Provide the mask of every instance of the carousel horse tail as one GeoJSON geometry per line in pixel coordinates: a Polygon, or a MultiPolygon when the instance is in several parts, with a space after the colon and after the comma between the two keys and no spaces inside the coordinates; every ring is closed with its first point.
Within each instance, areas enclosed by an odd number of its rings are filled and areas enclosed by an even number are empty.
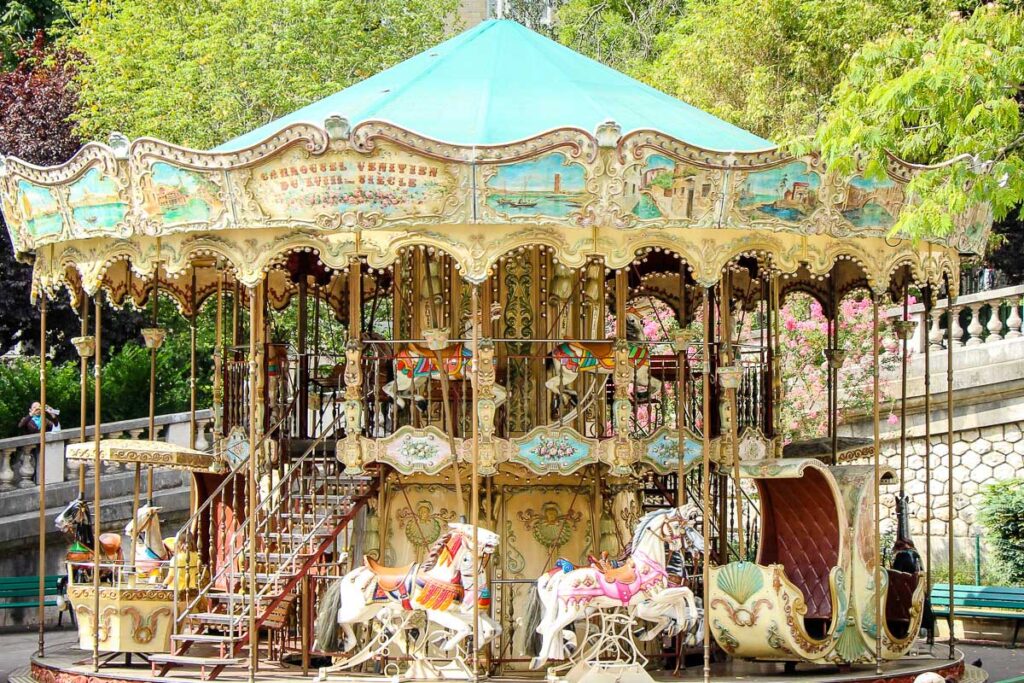
{"type": "Polygon", "coordinates": [[[330,586],[319,600],[317,617],[315,623],[315,634],[314,649],[323,652],[335,652],[340,650],[341,644],[338,639],[337,616],[341,601],[342,581],[337,580],[332,582],[330,586]]]}
{"type": "Polygon", "coordinates": [[[541,634],[537,633],[537,629],[541,622],[543,617],[544,607],[540,598],[537,586],[535,584],[530,586],[528,596],[524,622],[526,652],[531,656],[536,656],[539,654],[542,640],[541,634]]]}

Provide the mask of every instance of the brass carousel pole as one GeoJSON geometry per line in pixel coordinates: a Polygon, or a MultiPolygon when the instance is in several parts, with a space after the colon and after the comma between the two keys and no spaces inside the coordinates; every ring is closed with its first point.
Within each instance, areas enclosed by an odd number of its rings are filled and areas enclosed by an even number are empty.
{"type": "Polygon", "coordinates": [[[948,658],[952,660],[955,654],[954,589],[954,499],[953,492],[954,472],[953,449],[954,435],[953,390],[954,373],[953,369],[954,323],[954,316],[958,314],[955,308],[950,276],[946,274],[945,279],[947,299],[947,383],[946,392],[948,481],[947,494],[948,516],[948,578],[949,602],[947,621],[949,632],[948,658]]]}
{"type": "MultiPolygon", "coordinates": [[[[712,288],[708,287],[704,290],[703,309],[703,353],[702,366],[703,376],[702,399],[703,417],[702,432],[703,442],[702,465],[702,505],[703,509],[702,528],[704,547],[702,592],[703,596],[703,605],[708,605],[709,595],[708,587],[710,570],[709,561],[710,536],[709,531],[710,515],[710,481],[711,418],[710,399],[711,388],[710,375],[710,305],[712,288]]],[[[709,629],[705,626],[703,649],[703,680],[707,683],[711,681],[710,666],[711,646],[709,629]]]]}
{"type": "Polygon", "coordinates": [[[249,543],[248,566],[248,589],[250,601],[248,618],[248,637],[249,645],[248,674],[250,682],[255,680],[258,658],[258,634],[256,626],[256,607],[254,600],[256,593],[256,508],[257,474],[256,462],[257,434],[256,388],[258,380],[257,353],[257,324],[261,324],[259,312],[262,306],[260,298],[262,283],[250,288],[249,299],[249,382],[250,390],[249,413],[249,449],[247,499],[247,519],[249,543]]]}
{"type": "Polygon", "coordinates": [[[46,530],[46,478],[45,461],[47,422],[47,378],[46,365],[47,299],[44,289],[41,293],[40,308],[40,400],[39,450],[37,460],[37,478],[39,489],[39,547],[38,570],[39,587],[38,600],[38,645],[40,658],[45,656],[45,643],[44,628],[45,624],[46,530]]]}
{"type": "MultiPolygon", "coordinates": [[[[925,475],[925,569],[925,595],[929,596],[932,590],[931,575],[931,530],[932,512],[931,489],[931,431],[930,427],[931,413],[930,347],[931,343],[926,332],[922,329],[922,334],[925,338],[924,349],[924,412],[925,416],[924,425],[925,447],[924,459],[925,475]]],[[[932,290],[931,285],[927,285],[924,292],[924,307],[926,324],[930,327],[933,310],[932,290]]],[[[930,647],[934,644],[934,619],[932,619],[928,631],[927,642],[930,647]]]]}
{"type": "MultiPolygon", "coordinates": [[[[148,434],[151,441],[157,440],[155,418],[155,397],[158,342],[155,338],[150,347],[150,385],[148,434]]],[[[157,331],[158,327],[160,280],[160,264],[159,259],[155,266],[152,307],[152,328],[157,331]]],[[[149,504],[152,504],[154,493],[153,468],[147,468],[147,495],[149,504]]],[[[157,250],[159,255],[160,241],[157,237],[157,250]]]]}
{"type": "Polygon", "coordinates": [[[213,441],[215,452],[219,449],[223,434],[223,380],[222,375],[224,358],[223,341],[223,314],[224,274],[218,263],[217,282],[217,295],[215,325],[213,388],[213,441]]]}
{"type": "Polygon", "coordinates": [[[196,440],[197,422],[196,418],[197,398],[196,358],[197,324],[196,271],[194,263],[191,268],[191,276],[189,300],[190,306],[190,375],[189,379],[190,395],[190,426],[189,447],[194,450],[196,446],[196,440]]]}
{"type": "Polygon", "coordinates": [[[687,333],[687,323],[686,270],[680,261],[679,275],[680,281],[679,324],[678,341],[676,347],[679,379],[677,389],[677,416],[678,464],[676,506],[681,507],[686,501],[685,461],[686,439],[686,413],[688,406],[687,396],[689,380],[689,363],[688,354],[690,337],[687,333]]]}
{"type": "Polygon", "coordinates": [[[102,336],[102,289],[94,296],[94,315],[95,321],[94,342],[95,346],[94,377],[94,487],[93,495],[94,503],[93,573],[92,578],[93,588],[93,671],[99,671],[99,646],[100,568],[101,500],[100,496],[101,476],[100,444],[101,440],[101,422],[102,336]]]}
{"type": "Polygon", "coordinates": [[[738,451],[738,438],[737,389],[742,378],[739,356],[733,343],[734,318],[732,312],[733,274],[732,270],[727,270],[723,277],[723,292],[722,301],[725,305],[720,314],[722,334],[724,341],[724,352],[723,366],[719,368],[719,376],[722,384],[727,390],[727,400],[729,408],[729,422],[730,456],[733,461],[734,490],[737,539],[737,560],[744,561],[744,539],[742,523],[742,498],[740,486],[740,467],[738,451]]]}
{"type": "Polygon", "coordinates": [[[882,674],[882,660],[881,649],[882,645],[881,628],[882,618],[880,516],[881,512],[880,499],[880,431],[879,427],[880,413],[879,401],[880,397],[879,356],[880,350],[879,327],[879,295],[872,293],[872,349],[873,403],[873,432],[874,458],[873,462],[874,520],[874,547],[873,552],[875,564],[874,569],[874,600],[876,632],[875,637],[875,653],[876,673],[882,674]]]}
{"type": "MultiPolygon", "coordinates": [[[[479,680],[479,633],[480,629],[479,616],[479,605],[482,586],[482,575],[480,564],[480,553],[478,537],[479,513],[479,477],[478,472],[479,450],[479,416],[475,404],[471,414],[472,442],[470,514],[473,528],[474,578],[473,611],[473,681],[479,680]]],[[[474,283],[471,296],[472,352],[472,384],[474,391],[474,405],[477,399],[475,393],[479,388],[479,343],[480,325],[478,320],[479,312],[479,286],[474,283]]]]}
{"type": "MultiPolygon", "coordinates": [[[[90,304],[88,295],[83,290],[82,295],[80,318],[81,322],[81,338],[84,344],[79,348],[80,358],[80,443],[85,443],[87,439],[88,366],[89,353],[88,348],[89,344],[87,340],[89,333],[89,314],[90,304]]],[[[86,481],[86,469],[84,461],[79,465],[78,478],[78,490],[79,498],[84,500],[86,481]]]]}

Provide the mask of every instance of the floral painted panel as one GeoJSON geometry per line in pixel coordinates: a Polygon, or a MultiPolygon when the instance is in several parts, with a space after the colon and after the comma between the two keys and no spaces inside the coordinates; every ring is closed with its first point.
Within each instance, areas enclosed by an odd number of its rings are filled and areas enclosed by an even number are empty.
{"type": "Polygon", "coordinates": [[[754,220],[776,220],[786,222],[798,222],[809,218],[819,204],[818,191],[821,185],[821,178],[817,173],[810,171],[807,163],[795,161],[771,169],[749,173],[738,188],[737,206],[742,214],[754,220]]]}
{"type": "MultiPolygon", "coordinates": [[[[665,474],[678,471],[679,461],[679,440],[677,431],[663,428],[654,437],[645,442],[641,458],[661,474],[665,474]]],[[[691,435],[687,434],[684,444],[683,455],[684,468],[688,470],[702,460],[702,444],[691,435]]]]}
{"type": "Polygon", "coordinates": [[[64,219],[57,199],[52,189],[40,186],[20,179],[17,184],[20,192],[20,209],[25,221],[25,227],[30,236],[36,239],[59,235],[64,229],[64,219]]]}
{"type": "Polygon", "coordinates": [[[375,459],[390,465],[403,474],[421,473],[436,474],[452,463],[452,451],[448,437],[435,427],[416,429],[410,426],[404,426],[388,439],[377,441],[375,445],[379,449],[375,459]]]}
{"type": "Polygon", "coordinates": [[[546,427],[538,427],[524,437],[514,440],[510,460],[521,463],[537,474],[554,473],[571,473],[583,466],[597,461],[594,445],[570,428],[554,429],[546,427]]]}
{"type": "Polygon", "coordinates": [[[850,180],[845,199],[840,209],[844,217],[856,228],[871,229],[887,229],[893,226],[904,200],[904,193],[902,187],[889,178],[871,179],[859,175],[850,180]]]}
{"type": "Polygon", "coordinates": [[[561,218],[566,217],[584,205],[589,198],[585,188],[585,167],[581,164],[569,161],[565,154],[556,152],[530,160],[499,166],[495,174],[486,181],[486,205],[498,213],[510,216],[534,216],[541,215],[561,218]]]}
{"type": "Polygon", "coordinates": [[[103,232],[112,230],[125,221],[128,204],[120,195],[117,182],[108,176],[103,175],[97,168],[92,168],[79,179],[70,185],[68,199],[75,228],[82,233],[103,232]]]}

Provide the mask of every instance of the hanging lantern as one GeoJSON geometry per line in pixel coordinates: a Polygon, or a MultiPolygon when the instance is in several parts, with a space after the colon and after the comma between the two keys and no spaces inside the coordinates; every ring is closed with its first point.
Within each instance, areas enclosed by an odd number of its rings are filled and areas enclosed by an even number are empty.
{"type": "Polygon", "coordinates": [[[71,342],[75,347],[80,358],[92,358],[95,354],[95,337],[90,335],[71,338],[71,342]]]}
{"type": "Polygon", "coordinates": [[[153,327],[155,328],[145,328],[140,331],[145,341],[146,348],[151,349],[158,349],[161,347],[166,335],[166,330],[163,328],[153,327]]]}

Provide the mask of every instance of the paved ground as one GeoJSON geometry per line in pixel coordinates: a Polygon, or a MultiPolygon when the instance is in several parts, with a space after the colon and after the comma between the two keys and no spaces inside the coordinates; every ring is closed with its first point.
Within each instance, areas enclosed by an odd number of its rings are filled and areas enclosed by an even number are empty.
{"type": "MultiPolygon", "coordinates": [[[[980,659],[984,669],[988,672],[990,683],[997,683],[1018,677],[1024,676],[1024,648],[1009,649],[1005,647],[962,644],[958,646],[967,654],[967,663],[973,663],[980,659]]],[[[7,683],[9,674],[28,665],[30,656],[36,651],[38,635],[33,631],[0,634],[0,683],[7,683]]],[[[75,633],[69,630],[47,632],[47,643],[53,644],[70,642],[75,639],[75,633]]],[[[936,649],[942,648],[942,644],[937,644],[936,649]]]]}

